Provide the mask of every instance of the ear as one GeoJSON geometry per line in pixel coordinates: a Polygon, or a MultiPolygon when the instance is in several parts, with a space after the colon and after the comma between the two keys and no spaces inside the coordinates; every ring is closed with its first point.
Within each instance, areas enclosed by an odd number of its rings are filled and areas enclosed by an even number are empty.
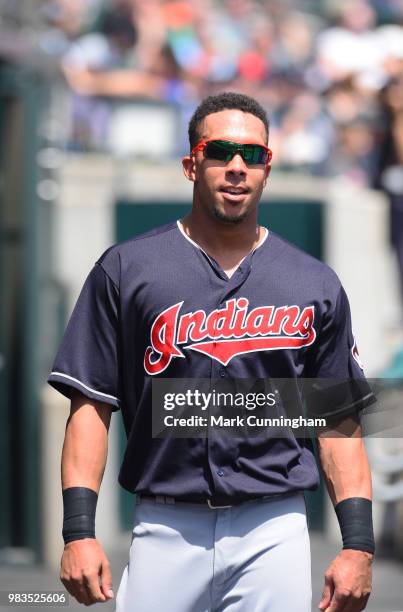
{"type": "Polygon", "coordinates": [[[267,164],[265,168],[265,177],[263,185],[263,187],[265,187],[271,171],[271,165],[269,164],[267,164]]]}
{"type": "Polygon", "coordinates": [[[183,171],[187,179],[193,182],[195,182],[196,178],[196,172],[195,159],[193,155],[188,155],[190,156],[184,156],[182,160],[183,171]]]}

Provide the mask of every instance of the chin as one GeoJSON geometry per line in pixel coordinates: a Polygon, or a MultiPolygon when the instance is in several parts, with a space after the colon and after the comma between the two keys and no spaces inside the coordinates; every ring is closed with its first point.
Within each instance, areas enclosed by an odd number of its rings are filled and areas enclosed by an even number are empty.
{"type": "Polygon", "coordinates": [[[215,218],[220,221],[229,224],[238,224],[242,222],[246,219],[248,215],[248,211],[244,211],[239,214],[235,215],[231,215],[221,210],[217,207],[213,207],[212,211],[215,218]]]}

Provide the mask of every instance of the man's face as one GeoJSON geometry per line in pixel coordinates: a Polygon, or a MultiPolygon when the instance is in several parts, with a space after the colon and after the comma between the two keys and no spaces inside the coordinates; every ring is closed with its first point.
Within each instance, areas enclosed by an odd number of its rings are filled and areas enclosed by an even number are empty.
{"type": "MultiPolygon", "coordinates": [[[[270,170],[269,166],[260,164],[252,165],[247,165],[240,154],[236,153],[232,159],[227,162],[210,159],[205,159],[203,152],[199,151],[194,155],[184,158],[183,163],[186,176],[194,182],[194,205],[200,207],[215,218],[225,223],[240,223],[251,215],[257,216],[257,207],[270,170]]],[[[200,140],[209,140],[216,139],[227,140],[243,144],[254,143],[266,145],[266,137],[265,126],[259,118],[251,114],[236,110],[224,110],[219,112],[208,115],[199,126],[200,140]]]]}

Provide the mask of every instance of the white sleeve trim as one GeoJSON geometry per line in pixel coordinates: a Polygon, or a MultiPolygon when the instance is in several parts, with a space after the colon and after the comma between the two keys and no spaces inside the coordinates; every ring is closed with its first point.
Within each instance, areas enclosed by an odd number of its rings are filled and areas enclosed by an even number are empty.
{"type": "Polygon", "coordinates": [[[79,380],[69,375],[55,371],[50,372],[50,376],[59,376],[63,378],[65,378],[78,384],[88,391],[89,391],[95,394],[112,399],[118,402],[120,402],[119,398],[116,397],[112,395],[101,392],[98,391],[86,385],[79,380]]]}

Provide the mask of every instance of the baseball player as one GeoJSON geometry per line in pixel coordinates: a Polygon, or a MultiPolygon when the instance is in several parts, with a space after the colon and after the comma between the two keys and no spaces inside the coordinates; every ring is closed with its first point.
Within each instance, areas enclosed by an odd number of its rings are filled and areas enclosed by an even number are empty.
{"type": "MultiPolygon", "coordinates": [[[[131,552],[116,598],[116,612],[148,612],[162,607],[168,612],[307,612],[311,610],[310,552],[303,491],[317,487],[319,478],[310,439],[288,435],[225,436],[214,430],[204,437],[152,437],[152,384],[159,379],[261,380],[314,378],[364,380],[357,360],[347,297],[334,271],[256,223],[259,201],[271,171],[267,116],[259,104],[248,96],[228,92],[204,99],[189,123],[190,154],[183,158],[184,176],[194,184],[192,211],[185,218],[109,248],[96,262],[85,283],[60,346],[49,381],[52,386],[71,399],[71,413],[67,423],[62,460],[65,546],[61,564],[61,579],[75,599],[87,605],[114,597],[108,560],[94,533],[96,504],[106,459],[108,429],[112,411],[121,409],[128,443],[119,476],[120,485],[136,495],[131,552]]],[[[320,610],[352,612],[364,609],[371,590],[371,564],[374,551],[371,500],[371,476],[356,413],[370,400],[363,386],[358,397],[338,408],[337,417],[353,431],[353,436],[319,435],[319,457],[340,525],[344,547],[327,570],[320,610]]]]}

